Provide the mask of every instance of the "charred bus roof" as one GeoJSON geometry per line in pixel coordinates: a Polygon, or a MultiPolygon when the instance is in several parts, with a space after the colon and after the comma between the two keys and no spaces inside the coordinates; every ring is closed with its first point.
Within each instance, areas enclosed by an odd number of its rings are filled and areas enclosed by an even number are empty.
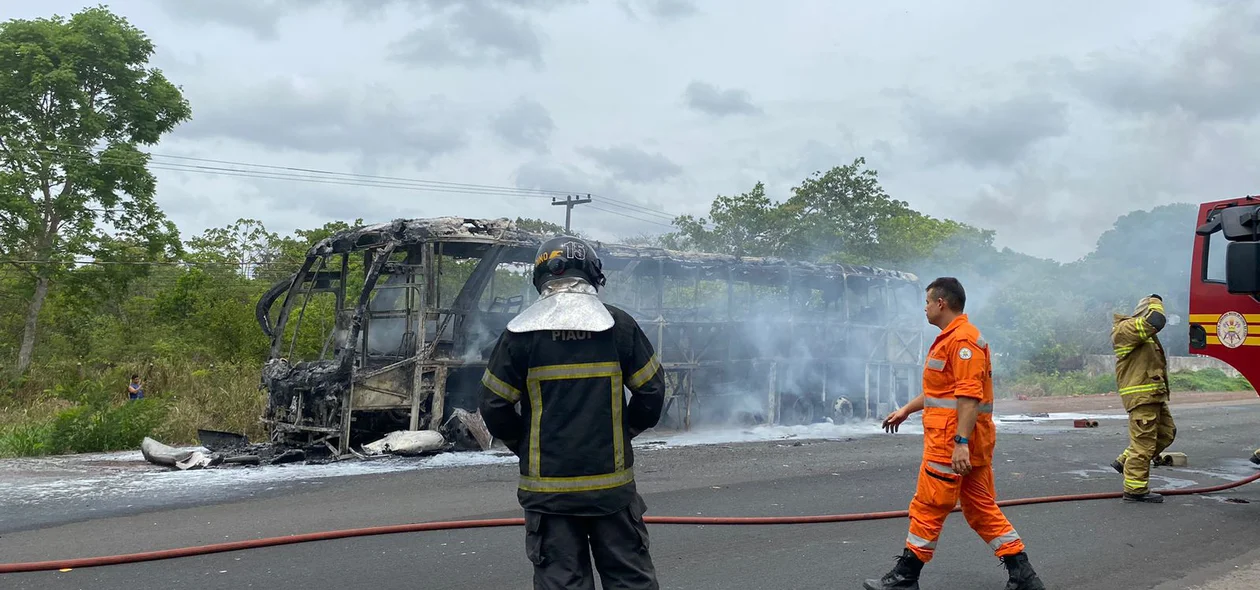
{"type": "MultiPolygon", "coordinates": [[[[391,243],[400,248],[427,243],[441,243],[445,255],[463,258],[477,258],[492,245],[516,246],[503,254],[502,262],[530,263],[539,244],[553,236],[521,229],[508,218],[480,219],[457,217],[433,218],[403,219],[342,231],[325,238],[311,247],[307,256],[318,257],[355,252],[381,247],[391,243]]],[[[601,256],[606,270],[622,270],[635,261],[655,261],[661,263],[665,274],[685,270],[689,276],[696,268],[712,270],[728,268],[746,274],[780,275],[789,274],[795,278],[815,277],[820,278],[863,277],[917,283],[919,278],[912,273],[869,266],[838,263],[813,263],[774,257],[743,257],[721,254],[677,251],[656,247],[622,245],[589,240],[601,256]]]]}

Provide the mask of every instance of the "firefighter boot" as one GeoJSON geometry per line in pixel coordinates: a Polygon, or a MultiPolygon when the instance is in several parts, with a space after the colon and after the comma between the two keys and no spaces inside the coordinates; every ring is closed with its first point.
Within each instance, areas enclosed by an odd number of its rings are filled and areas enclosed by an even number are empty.
{"type": "Polygon", "coordinates": [[[1164,497],[1160,494],[1148,491],[1147,493],[1141,494],[1133,494],[1128,492],[1124,492],[1123,497],[1123,501],[1128,502],[1153,503],[1161,503],[1164,501],[1164,497]]]}
{"type": "Polygon", "coordinates": [[[877,580],[865,580],[863,587],[867,590],[919,590],[918,580],[921,569],[924,563],[907,547],[899,557],[896,566],[881,578],[877,580]]]}
{"type": "Polygon", "coordinates": [[[1021,552],[1001,559],[1008,571],[1009,578],[1004,590],[1045,590],[1046,588],[1031,566],[1026,552],[1021,552]]]}

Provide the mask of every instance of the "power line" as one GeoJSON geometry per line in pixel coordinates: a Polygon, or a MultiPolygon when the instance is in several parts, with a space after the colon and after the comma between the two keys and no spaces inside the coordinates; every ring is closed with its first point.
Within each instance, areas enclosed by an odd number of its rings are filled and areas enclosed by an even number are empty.
{"type": "Polygon", "coordinates": [[[655,221],[638,217],[623,213],[602,208],[595,205],[591,205],[591,209],[625,217],[636,220],[657,225],[664,227],[668,227],[672,228],[673,226],[655,221]]]}
{"type": "MultiPolygon", "coordinates": [[[[439,181],[432,181],[386,176],[380,176],[352,173],[348,173],[296,167],[247,163],[224,160],[150,153],[154,157],[253,167],[267,169],[284,170],[326,175],[330,175],[379,180],[391,180],[412,183],[423,183],[446,187],[504,190],[522,193],[531,196],[566,196],[574,192],[543,189],[528,189],[517,187],[503,187],[439,181]]],[[[602,195],[586,193],[587,198],[594,196],[612,202],[624,208],[662,217],[672,221],[675,216],[630,202],[602,195]]]]}
{"type": "Polygon", "coordinates": [[[531,189],[490,185],[482,185],[441,181],[432,181],[399,177],[371,175],[356,173],[349,173],[296,167],[247,163],[213,159],[149,153],[151,156],[174,159],[243,166],[317,174],[379,180],[385,180],[400,181],[410,183],[421,183],[429,185],[464,188],[506,190],[532,194],[537,192],[536,196],[565,195],[569,192],[541,189],[531,189]]]}
{"type": "MultiPolygon", "coordinates": [[[[304,181],[312,183],[453,193],[542,198],[571,194],[572,191],[559,191],[547,189],[531,189],[493,185],[484,185],[332,171],[308,168],[260,164],[217,159],[173,155],[141,151],[151,157],[242,166],[262,170],[249,170],[158,161],[147,164],[150,169],[263,179],[304,181]]],[[[611,206],[672,221],[674,215],[612,197],[587,194],[606,200],[611,206]]],[[[99,156],[104,161],[117,165],[142,167],[146,165],[105,156],[103,152],[82,148],[99,156]]],[[[79,154],[63,154],[48,150],[35,150],[40,153],[65,157],[86,157],[79,154]]],[[[600,209],[604,212],[642,221],[646,220],[616,211],[600,209]]],[[[84,147],[61,142],[51,144],[79,148],[84,147]]]]}

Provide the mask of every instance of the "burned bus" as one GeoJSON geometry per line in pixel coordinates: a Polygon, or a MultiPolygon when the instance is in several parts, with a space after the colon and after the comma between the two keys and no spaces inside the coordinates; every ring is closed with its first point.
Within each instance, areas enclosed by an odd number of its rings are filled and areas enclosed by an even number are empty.
{"type": "MultiPolygon", "coordinates": [[[[268,397],[264,418],[275,444],[322,447],[344,456],[354,447],[397,430],[436,430],[460,448],[489,448],[477,411],[480,379],[497,338],[511,318],[538,297],[530,281],[536,247],[549,236],[525,231],[507,219],[434,218],[403,220],[344,231],[312,245],[301,268],[290,279],[277,283],[257,303],[258,322],[272,343],[260,382],[268,397]]],[[[637,319],[659,354],[667,386],[665,411],[657,430],[688,429],[701,424],[806,424],[823,421],[878,419],[917,395],[924,342],[921,288],[914,274],[870,267],[674,251],[659,248],[591,242],[601,257],[608,280],[600,296],[637,319]]]]}

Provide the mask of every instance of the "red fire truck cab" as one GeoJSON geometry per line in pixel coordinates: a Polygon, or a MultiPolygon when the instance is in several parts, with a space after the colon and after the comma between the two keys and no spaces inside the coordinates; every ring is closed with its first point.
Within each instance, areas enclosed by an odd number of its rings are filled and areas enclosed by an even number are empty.
{"type": "Polygon", "coordinates": [[[1260,196],[1249,196],[1200,204],[1190,277],[1189,318],[1189,353],[1217,358],[1238,370],[1254,387],[1260,384],[1260,196]]]}

